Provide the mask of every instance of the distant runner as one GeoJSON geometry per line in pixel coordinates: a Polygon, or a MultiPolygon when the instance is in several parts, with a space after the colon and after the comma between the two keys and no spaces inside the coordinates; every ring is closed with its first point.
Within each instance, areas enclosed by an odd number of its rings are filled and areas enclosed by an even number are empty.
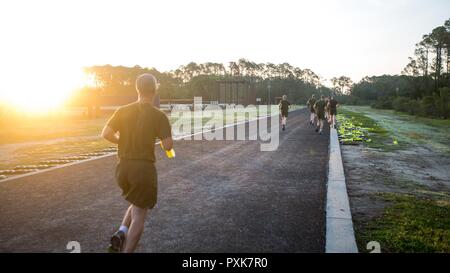
{"type": "Polygon", "coordinates": [[[141,74],[136,81],[136,87],[138,94],[138,101],[119,108],[108,121],[103,130],[102,135],[105,139],[118,145],[118,152],[119,162],[116,167],[115,173],[117,182],[122,190],[123,197],[130,203],[120,227],[117,232],[112,235],[110,252],[122,252],[129,253],[134,252],[143,231],[147,211],[155,206],[157,199],[157,172],[154,164],[155,160],[154,150],[156,138],[161,139],[163,148],[171,151],[173,144],[170,124],[166,115],[161,111],[153,106],[153,101],[157,88],[156,78],[150,74],[141,74]]]}
{"type": "Polygon", "coordinates": [[[334,98],[333,96],[332,96],[328,103],[328,107],[330,112],[330,123],[333,128],[336,128],[336,119],[338,103],[334,98]]]}
{"type": "Polygon", "coordinates": [[[307,106],[309,107],[310,111],[310,124],[313,125],[314,125],[316,117],[314,106],[316,101],[314,93],[309,100],[307,102],[307,106]]]}
{"type": "Polygon", "coordinates": [[[287,102],[287,96],[283,94],[282,99],[279,104],[279,106],[281,114],[282,130],[284,131],[286,127],[286,125],[289,109],[291,104],[288,100],[287,102]]]}
{"type": "Polygon", "coordinates": [[[320,100],[316,101],[316,102],[314,105],[315,112],[317,116],[318,121],[317,124],[316,132],[319,132],[319,134],[322,134],[323,126],[325,115],[325,109],[326,103],[324,99],[324,96],[322,95],[320,100]]]}

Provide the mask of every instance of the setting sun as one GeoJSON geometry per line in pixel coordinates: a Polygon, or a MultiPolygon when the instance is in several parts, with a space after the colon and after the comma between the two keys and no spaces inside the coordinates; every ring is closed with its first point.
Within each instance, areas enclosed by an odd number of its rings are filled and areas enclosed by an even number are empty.
{"type": "Polygon", "coordinates": [[[35,113],[43,113],[60,108],[69,98],[72,93],[78,88],[83,87],[85,83],[85,76],[81,69],[77,68],[44,68],[41,67],[33,69],[26,69],[33,72],[25,72],[11,76],[3,82],[3,91],[1,95],[3,100],[8,104],[20,112],[35,113]]]}

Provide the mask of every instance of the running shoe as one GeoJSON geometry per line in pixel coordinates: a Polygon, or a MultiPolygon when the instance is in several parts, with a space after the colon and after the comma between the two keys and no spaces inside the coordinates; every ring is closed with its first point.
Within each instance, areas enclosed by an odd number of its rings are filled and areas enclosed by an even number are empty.
{"type": "Polygon", "coordinates": [[[123,246],[123,244],[125,240],[125,234],[123,231],[119,230],[112,235],[111,240],[111,244],[110,248],[111,250],[116,252],[120,252],[123,246]]]}

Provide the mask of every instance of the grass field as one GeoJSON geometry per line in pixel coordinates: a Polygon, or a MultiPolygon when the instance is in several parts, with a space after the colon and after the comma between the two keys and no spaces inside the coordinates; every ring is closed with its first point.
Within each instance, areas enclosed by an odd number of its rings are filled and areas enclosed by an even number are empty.
{"type": "Polygon", "coordinates": [[[76,115],[61,113],[45,117],[28,118],[9,120],[2,119],[1,124],[3,129],[0,133],[0,170],[9,169],[19,165],[37,164],[41,161],[57,159],[65,156],[81,154],[104,149],[110,146],[107,142],[102,140],[99,136],[101,130],[107,119],[108,114],[104,114],[101,118],[91,119],[82,116],[81,112],[76,115]]]}
{"type": "Polygon", "coordinates": [[[385,193],[378,196],[394,204],[386,209],[382,217],[377,218],[367,223],[364,231],[360,236],[362,241],[377,241],[383,246],[384,252],[412,253],[431,252],[437,252],[446,253],[450,252],[450,200],[436,200],[425,198],[419,198],[413,195],[399,194],[387,194],[385,193]]]}
{"type": "Polygon", "coordinates": [[[339,111],[341,116],[354,121],[362,127],[368,129],[371,140],[358,146],[341,146],[344,162],[357,241],[360,251],[364,252],[366,243],[375,240],[381,244],[383,252],[450,252],[450,173],[445,166],[449,164],[450,142],[450,121],[422,118],[386,110],[380,110],[358,106],[344,106],[339,111]]]}
{"type": "Polygon", "coordinates": [[[380,148],[386,150],[404,149],[409,145],[419,145],[436,151],[450,154],[450,120],[445,120],[425,118],[410,115],[402,113],[397,113],[391,110],[385,110],[373,109],[367,106],[346,106],[340,109],[343,115],[351,116],[360,121],[368,127],[374,128],[373,135],[379,141],[373,141],[369,146],[375,148],[380,148]]]}
{"type": "MultiPolygon", "coordinates": [[[[0,121],[2,128],[0,132],[0,170],[8,170],[23,165],[36,165],[43,161],[52,160],[57,160],[69,156],[74,156],[82,154],[101,151],[110,147],[112,145],[101,138],[100,133],[107,120],[113,111],[104,111],[99,118],[89,119],[83,116],[81,110],[77,111],[69,111],[54,113],[44,117],[35,117],[6,119],[4,116],[0,121]]],[[[229,117],[237,112],[229,112],[227,116],[218,115],[220,111],[215,111],[216,113],[212,119],[216,119],[223,118],[223,125],[243,121],[247,118],[243,115],[237,115],[234,119],[229,117]]],[[[202,126],[212,118],[202,118],[202,126]]],[[[301,109],[304,106],[293,106],[291,110],[301,109]]],[[[170,120],[172,123],[178,118],[173,118],[169,115],[170,120]]],[[[268,113],[261,110],[260,116],[268,113]]],[[[272,106],[272,111],[276,110],[277,106],[272,106]]]]}

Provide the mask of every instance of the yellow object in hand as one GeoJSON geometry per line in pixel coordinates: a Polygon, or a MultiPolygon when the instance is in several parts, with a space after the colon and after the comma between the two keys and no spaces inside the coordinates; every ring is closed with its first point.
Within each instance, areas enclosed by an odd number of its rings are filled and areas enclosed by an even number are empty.
{"type": "Polygon", "coordinates": [[[175,158],[176,154],[175,156],[175,152],[174,149],[166,150],[163,145],[161,141],[160,144],[162,148],[165,152],[167,157],[170,158],[175,158]]]}

